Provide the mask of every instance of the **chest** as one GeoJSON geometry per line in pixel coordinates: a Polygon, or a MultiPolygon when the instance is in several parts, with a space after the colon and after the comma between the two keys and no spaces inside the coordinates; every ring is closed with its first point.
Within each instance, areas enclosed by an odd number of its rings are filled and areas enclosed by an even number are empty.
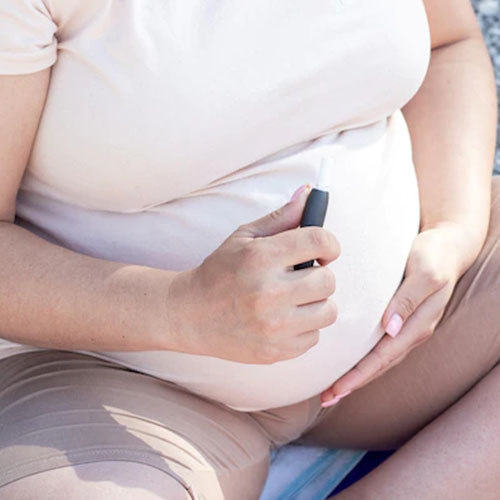
{"type": "Polygon", "coordinates": [[[315,137],[329,130],[351,128],[373,122],[399,109],[419,88],[428,64],[429,42],[427,21],[421,0],[288,0],[241,2],[226,0],[121,0],[55,0],[52,14],[58,25],[58,60],[53,69],[49,93],[29,167],[30,172],[53,189],[54,195],[91,207],[120,211],[139,210],[184,195],[222,176],[291,145],[315,137]]]}

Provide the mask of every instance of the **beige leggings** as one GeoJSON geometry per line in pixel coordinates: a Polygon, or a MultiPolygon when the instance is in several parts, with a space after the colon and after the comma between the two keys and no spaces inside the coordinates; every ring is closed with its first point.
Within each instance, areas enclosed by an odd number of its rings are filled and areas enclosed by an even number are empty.
{"type": "Polygon", "coordinates": [[[368,385],[346,397],[333,407],[321,408],[319,395],[297,404],[270,410],[246,413],[232,410],[214,401],[196,395],[174,384],[92,357],[64,351],[50,351],[23,353],[0,361],[0,500],[96,499],[194,499],[199,500],[258,499],[268,472],[270,449],[292,441],[334,447],[377,449],[398,447],[462,397],[498,363],[500,356],[500,177],[494,177],[492,183],[492,213],[487,239],[479,256],[457,284],[446,310],[432,337],[409,354],[405,360],[368,385]]]}

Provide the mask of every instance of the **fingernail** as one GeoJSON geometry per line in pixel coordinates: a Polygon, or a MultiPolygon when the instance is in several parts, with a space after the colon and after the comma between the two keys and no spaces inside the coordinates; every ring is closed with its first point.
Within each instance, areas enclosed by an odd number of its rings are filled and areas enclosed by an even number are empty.
{"type": "Polygon", "coordinates": [[[387,326],[386,331],[387,333],[393,337],[397,337],[396,336],[400,331],[403,321],[402,317],[397,313],[394,313],[391,318],[387,326]]]}
{"type": "Polygon", "coordinates": [[[321,403],[322,408],[323,407],[327,407],[331,406],[335,404],[353,391],[349,390],[339,395],[328,401],[321,403]]]}
{"type": "Polygon", "coordinates": [[[297,199],[298,197],[305,189],[310,187],[310,185],[309,184],[305,184],[301,186],[300,186],[293,194],[290,200],[291,201],[293,201],[297,199]]]}

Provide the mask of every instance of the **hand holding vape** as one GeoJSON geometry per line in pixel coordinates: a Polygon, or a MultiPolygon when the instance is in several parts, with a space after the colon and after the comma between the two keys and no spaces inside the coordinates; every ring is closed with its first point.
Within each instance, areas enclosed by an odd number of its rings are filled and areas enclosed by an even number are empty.
{"type": "MultiPolygon", "coordinates": [[[[324,221],[328,205],[329,198],[329,194],[328,190],[330,186],[331,170],[333,167],[333,158],[322,157],[317,183],[309,193],[301,220],[300,227],[311,226],[323,226],[324,221]]],[[[309,261],[294,265],[294,270],[302,269],[313,266],[314,260],[309,261]]]]}

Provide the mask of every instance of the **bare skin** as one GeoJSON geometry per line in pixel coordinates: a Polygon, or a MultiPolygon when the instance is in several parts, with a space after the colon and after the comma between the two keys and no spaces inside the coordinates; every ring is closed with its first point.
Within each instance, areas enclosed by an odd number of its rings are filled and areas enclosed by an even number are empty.
{"type": "MultiPolygon", "coordinates": [[[[50,80],[49,69],[35,74],[0,78],[0,175],[0,259],[2,266],[0,273],[0,316],[3,326],[2,336],[14,341],[47,347],[104,350],[194,349],[193,337],[182,338],[174,326],[183,323],[174,313],[190,317],[193,310],[188,300],[173,299],[170,287],[177,286],[178,291],[189,290],[189,278],[177,279],[177,273],[90,258],[55,246],[14,225],[15,198],[36,132],[50,80]]],[[[462,271],[469,265],[483,244],[488,222],[491,166],[496,118],[495,92],[490,61],[468,0],[426,0],[431,29],[433,52],[430,71],[421,89],[403,111],[410,127],[421,194],[422,228],[440,227],[444,223],[460,221],[468,235],[462,271]]],[[[341,498],[415,498],[415,478],[438,484],[450,466],[444,452],[435,454],[436,438],[449,444],[456,429],[468,428],[468,438],[455,444],[457,453],[464,448],[468,452],[455,455],[455,467],[466,466],[459,458],[469,456],[478,439],[485,441],[499,433],[495,419],[476,414],[478,400],[485,394],[497,390],[499,374],[493,370],[464,398],[436,420],[384,464],[376,474],[371,474],[354,489],[346,490],[341,498]],[[397,497],[389,487],[395,481],[400,489],[397,497]],[[432,453],[432,464],[421,457],[432,453]],[[410,461],[412,474],[405,473],[410,461]]],[[[313,311],[315,328],[320,328],[334,321],[334,306],[327,298],[333,291],[334,280],[323,267],[299,271],[296,279],[280,285],[280,271],[290,265],[279,257],[295,251],[292,263],[321,257],[324,265],[339,255],[335,237],[326,231],[293,231],[301,211],[297,207],[281,217],[293,236],[279,239],[280,253],[274,245],[259,245],[259,250],[250,252],[253,257],[241,260],[250,274],[253,269],[262,289],[266,282],[292,315],[292,306],[318,301],[313,311]],[[262,258],[274,263],[275,273],[262,277],[256,273],[262,258]],[[321,283],[322,297],[313,295],[321,283]]],[[[263,362],[277,361],[278,351],[271,340],[281,332],[283,342],[288,342],[287,357],[314,346],[314,330],[303,326],[301,331],[291,331],[287,340],[284,335],[290,328],[285,320],[279,324],[266,323],[267,348],[256,348],[248,355],[263,362]],[[310,334],[307,343],[298,333],[310,334]]],[[[484,446],[481,451],[485,500],[500,486],[494,474],[498,469],[498,450],[484,446]]],[[[258,332],[265,321],[265,306],[251,302],[252,290],[247,288],[244,303],[250,305],[250,317],[258,332]]],[[[449,498],[471,498],[458,495],[467,492],[466,478],[462,482],[451,482],[445,491],[449,498]]],[[[227,344],[220,338],[221,349],[227,344]]],[[[491,408],[495,415],[500,406],[491,408]]]]}
{"type": "MultiPolygon", "coordinates": [[[[428,342],[429,349],[417,348],[415,356],[406,358],[410,351],[430,338],[446,304],[438,301],[444,289],[448,299],[458,278],[469,268],[480,251],[487,233],[491,200],[491,178],[496,137],[497,101],[491,62],[469,0],[424,0],[430,23],[433,49],[429,71],[423,86],[403,110],[411,133],[422,208],[421,232],[454,227],[462,236],[449,257],[457,269],[449,274],[446,287],[434,287],[432,298],[421,303],[422,290],[432,288],[429,283],[440,284],[435,275],[414,279],[403,294],[406,300],[395,300],[384,314],[383,325],[387,326],[390,312],[398,309],[408,321],[396,338],[386,337],[352,370],[337,381],[321,396],[324,401],[336,395],[351,391],[337,406],[331,416],[331,432],[327,433],[328,419],[302,443],[320,442],[324,445],[352,447],[401,448],[374,471],[335,497],[340,500],[441,499],[464,499],[491,500],[498,498],[500,457],[498,445],[500,398],[500,365],[493,366],[476,384],[471,373],[468,387],[455,381],[455,401],[448,409],[442,400],[442,414],[435,413],[437,397],[426,399],[412,386],[411,381],[419,380],[428,388],[440,381],[432,379],[431,363],[440,363],[431,356],[433,342],[428,342]],[[373,419],[370,438],[357,431],[352,416],[360,414],[360,408],[381,407],[385,408],[373,419]],[[433,420],[413,435],[401,435],[414,425],[407,422],[434,411],[433,420]],[[349,437],[342,433],[343,423],[350,429],[349,437]],[[419,408],[409,413],[410,401],[419,408]]],[[[493,343],[498,328],[492,328],[489,334],[493,343]]],[[[449,373],[446,380],[453,380],[456,374],[449,373]]]]}
{"type": "Polygon", "coordinates": [[[500,385],[500,366],[497,366],[454,405],[429,424],[372,472],[350,487],[334,497],[339,500],[385,500],[414,499],[423,500],[493,500],[498,498],[500,459],[500,453],[498,448],[500,400],[498,389],[500,385]]]}

